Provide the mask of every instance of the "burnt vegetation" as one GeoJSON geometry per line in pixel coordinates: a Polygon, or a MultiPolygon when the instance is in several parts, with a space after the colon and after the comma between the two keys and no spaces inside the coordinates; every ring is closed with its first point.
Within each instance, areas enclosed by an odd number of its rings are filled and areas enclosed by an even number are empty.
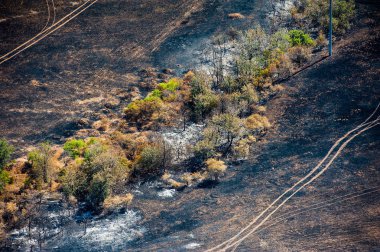
{"type": "MultiPolygon", "coordinates": [[[[102,133],[95,137],[77,137],[67,140],[63,146],[55,146],[44,142],[28,153],[27,161],[10,163],[10,156],[13,150],[4,140],[0,140],[0,189],[2,193],[2,230],[12,228],[23,223],[34,223],[38,216],[38,210],[29,208],[27,202],[34,202],[25,195],[42,192],[61,192],[70,204],[84,203],[85,207],[94,212],[99,212],[105,207],[117,204],[129,205],[134,197],[127,191],[131,184],[158,179],[164,182],[167,187],[177,189],[207,181],[219,181],[224,173],[228,172],[228,162],[247,159],[255,145],[275,123],[267,119],[265,102],[284,88],[281,84],[276,84],[309,62],[316,55],[312,53],[326,46],[327,18],[327,1],[302,0],[296,2],[291,11],[290,30],[282,25],[269,32],[258,26],[238,33],[233,38],[227,35],[215,38],[211,46],[210,64],[206,71],[192,70],[181,76],[169,78],[161,83],[150,83],[145,96],[135,99],[125,106],[117,124],[113,125],[110,118],[102,118],[95,127],[102,133]],[[194,124],[201,125],[201,131],[196,135],[194,144],[188,143],[186,147],[187,155],[179,161],[174,159],[178,147],[167,141],[163,132],[175,129],[185,131],[194,124]],[[226,48],[232,44],[235,49],[231,52],[226,48]],[[174,180],[172,174],[180,174],[174,180]]],[[[339,0],[335,3],[333,25],[338,34],[342,34],[350,28],[350,23],[355,14],[353,1],[339,0]]],[[[13,2],[8,0],[9,8],[13,8],[13,2]]],[[[244,18],[234,14],[231,18],[244,18]]]]}

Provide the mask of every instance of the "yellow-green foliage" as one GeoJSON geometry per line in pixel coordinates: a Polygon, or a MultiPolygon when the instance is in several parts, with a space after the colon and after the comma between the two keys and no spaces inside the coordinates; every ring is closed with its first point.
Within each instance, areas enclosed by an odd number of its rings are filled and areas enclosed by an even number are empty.
{"type": "Polygon", "coordinates": [[[208,174],[215,179],[218,180],[219,176],[223,174],[226,171],[227,167],[223,161],[212,158],[209,159],[205,161],[208,174]]]}
{"type": "Polygon", "coordinates": [[[158,85],[158,89],[162,91],[169,90],[167,91],[175,92],[180,86],[182,82],[183,81],[178,78],[172,78],[167,82],[161,83],[158,85]]]}
{"type": "Polygon", "coordinates": [[[205,179],[206,178],[206,174],[200,172],[197,172],[193,173],[184,173],[181,177],[182,180],[189,186],[193,184],[195,182],[199,182],[205,179]]]}
{"type": "Polygon", "coordinates": [[[315,44],[315,43],[311,37],[307,34],[300,30],[292,30],[290,31],[289,32],[288,39],[292,47],[297,46],[314,46],[315,44]]]}
{"type": "MultiPolygon", "coordinates": [[[[148,94],[145,99],[131,102],[124,110],[127,120],[135,122],[136,126],[140,129],[157,129],[163,126],[174,126],[178,121],[181,116],[180,113],[184,108],[184,104],[190,100],[190,90],[187,84],[190,81],[187,79],[184,81],[178,78],[174,78],[165,83],[160,83],[157,88],[148,94]]],[[[190,75],[185,77],[190,78],[190,75]]]]}
{"type": "Polygon", "coordinates": [[[81,139],[71,139],[73,140],[68,140],[64,145],[63,149],[67,152],[68,152],[69,156],[73,158],[74,159],[82,155],[86,146],[86,143],[81,139]]]}
{"type": "Polygon", "coordinates": [[[135,122],[138,127],[141,127],[146,124],[152,121],[151,116],[156,112],[160,111],[160,110],[163,106],[163,102],[159,97],[155,97],[154,96],[150,97],[145,100],[137,100],[129,104],[124,111],[127,119],[135,122]]]}
{"type": "Polygon", "coordinates": [[[267,117],[259,114],[254,114],[246,118],[245,126],[249,129],[252,130],[263,130],[267,129],[271,127],[271,125],[267,117]]]}
{"type": "Polygon", "coordinates": [[[209,114],[211,114],[213,110],[217,108],[219,104],[219,97],[215,94],[211,92],[207,92],[209,93],[203,93],[199,94],[194,97],[195,111],[196,115],[200,118],[203,118],[209,114]]]}
{"type": "Polygon", "coordinates": [[[158,98],[164,100],[176,99],[175,98],[175,93],[181,85],[182,84],[182,80],[178,78],[173,78],[166,82],[161,83],[157,86],[158,87],[151,92],[150,92],[144,100],[145,101],[150,101],[154,100],[158,98]]]}
{"type": "Polygon", "coordinates": [[[110,196],[105,199],[103,205],[106,209],[111,209],[123,207],[126,207],[131,204],[134,197],[134,195],[130,193],[128,193],[124,195],[120,195],[110,196]]]}
{"type": "Polygon", "coordinates": [[[236,156],[241,158],[245,158],[249,156],[250,152],[250,147],[256,142],[256,138],[254,136],[250,135],[238,141],[234,147],[234,151],[236,156]]]}

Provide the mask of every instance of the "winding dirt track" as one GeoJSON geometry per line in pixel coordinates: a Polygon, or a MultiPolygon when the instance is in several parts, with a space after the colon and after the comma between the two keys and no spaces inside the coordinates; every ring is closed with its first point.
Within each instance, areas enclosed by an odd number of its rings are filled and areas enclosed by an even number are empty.
{"type": "MultiPolygon", "coordinates": [[[[37,43],[44,38],[60,28],[76,17],[97,2],[99,0],[87,0],[87,1],[65,16],[55,23],[55,9],[54,12],[54,16],[52,25],[46,28],[50,20],[50,7],[47,1],[48,7],[48,19],[46,24],[44,28],[36,35],[14,49],[0,57],[1,61],[0,60],[0,65],[11,59],[20,53],[37,43]]],[[[53,2],[53,10],[54,8],[54,0],[53,2]]]]}
{"type": "Polygon", "coordinates": [[[245,227],[239,231],[236,235],[214,247],[207,250],[205,252],[218,251],[226,251],[229,249],[235,250],[237,246],[253,233],[260,227],[275,213],[289,200],[298,192],[306,186],[311,183],[323,174],[327,170],[342,151],[347,145],[350,142],[356,137],[368,130],[380,124],[380,116],[377,116],[375,120],[369,121],[374,117],[378,111],[380,106],[380,102],[374,111],[365,121],[355,128],[346,133],[346,134],[335,142],[326,155],[319,163],[319,164],[310,171],[307,175],[302,178],[296,183],[277,198],[264,210],[256,217],[245,227]],[[252,227],[256,222],[278,202],[299,185],[309,178],[309,177],[315,174],[309,181],[303,184],[284,200],[271,212],[256,226],[252,227]],[[316,174],[319,168],[329,159],[336,148],[341,142],[348,138],[338,149],[327,164],[316,174]],[[358,131],[349,138],[350,134],[355,133],[353,132],[358,131]],[[246,234],[243,233],[249,230],[246,234]]]}

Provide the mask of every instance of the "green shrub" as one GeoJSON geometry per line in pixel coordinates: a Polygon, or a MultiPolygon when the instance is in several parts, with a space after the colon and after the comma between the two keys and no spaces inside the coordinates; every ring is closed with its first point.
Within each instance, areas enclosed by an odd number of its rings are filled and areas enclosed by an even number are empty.
{"type": "Polygon", "coordinates": [[[215,152],[219,152],[225,155],[230,151],[236,141],[239,140],[244,133],[245,129],[244,128],[243,121],[239,118],[233,115],[228,113],[218,115],[214,115],[209,122],[207,127],[202,131],[203,139],[196,144],[194,150],[197,157],[203,159],[211,157],[217,153],[215,152]]]}
{"type": "Polygon", "coordinates": [[[208,115],[212,113],[214,109],[216,109],[219,105],[219,98],[220,97],[215,94],[210,92],[211,93],[206,93],[197,95],[194,99],[195,114],[197,118],[201,118],[203,119],[208,115]]]}
{"type": "Polygon", "coordinates": [[[52,158],[54,153],[49,143],[42,143],[38,148],[28,153],[28,161],[31,166],[31,174],[32,180],[33,178],[36,183],[36,187],[40,189],[43,183],[47,183],[50,182],[52,173],[52,158]]]}
{"type": "Polygon", "coordinates": [[[270,36],[270,50],[280,49],[282,52],[286,52],[286,50],[290,47],[289,36],[289,32],[285,29],[280,29],[280,30],[276,32],[270,36]]]}
{"type": "Polygon", "coordinates": [[[195,158],[199,161],[201,162],[206,159],[215,155],[216,153],[216,147],[213,141],[207,138],[204,139],[196,143],[193,150],[195,158]]]}
{"type": "Polygon", "coordinates": [[[334,2],[333,9],[333,28],[338,34],[342,34],[346,32],[350,27],[351,26],[351,22],[355,15],[355,2],[352,0],[338,0],[334,2]]]}
{"type": "Polygon", "coordinates": [[[176,78],[173,78],[168,81],[169,82],[160,83],[158,86],[158,87],[148,94],[144,100],[145,101],[153,101],[158,99],[160,100],[165,98],[164,95],[165,94],[168,92],[172,93],[173,94],[180,86],[182,82],[180,79],[176,78]]]}
{"type": "Polygon", "coordinates": [[[86,149],[83,154],[84,159],[80,162],[73,161],[64,171],[61,177],[62,187],[63,192],[68,196],[71,195],[75,196],[78,200],[85,203],[91,210],[97,210],[102,204],[104,200],[109,194],[121,192],[128,180],[130,173],[130,163],[121,152],[106,143],[107,142],[97,141],[89,141],[86,149]]]}
{"type": "Polygon", "coordinates": [[[144,178],[149,178],[161,175],[165,169],[170,163],[171,156],[170,154],[170,150],[166,147],[164,143],[159,144],[155,144],[146,146],[142,151],[136,161],[134,168],[134,175],[141,178],[146,179],[144,178]]]}
{"type": "Polygon", "coordinates": [[[86,143],[81,139],[71,139],[73,140],[68,140],[64,145],[63,149],[67,152],[68,152],[69,156],[73,158],[74,159],[82,155],[84,150],[86,146],[86,143]]]}
{"type": "Polygon", "coordinates": [[[166,90],[174,92],[180,87],[181,83],[180,79],[176,78],[173,78],[168,81],[169,82],[164,83],[160,83],[158,86],[158,89],[161,90],[166,90]]]}
{"type": "Polygon", "coordinates": [[[78,164],[74,163],[66,167],[61,173],[60,179],[63,193],[67,196],[67,197],[72,195],[76,197],[76,199],[80,201],[84,201],[86,196],[86,191],[88,186],[87,181],[87,177],[80,167],[80,164],[78,164]]]}
{"type": "Polygon", "coordinates": [[[145,101],[152,101],[156,99],[161,99],[162,97],[162,91],[158,90],[159,89],[154,89],[151,93],[150,92],[144,100],[145,101]]]}
{"type": "Polygon", "coordinates": [[[311,37],[307,34],[300,30],[292,30],[288,32],[289,37],[288,40],[292,47],[297,46],[311,46],[315,45],[315,43],[311,37]]]}
{"type": "Polygon", "coordinates": [[[191,98],[193,99],[199,95],[212,92],[211,91],[211,84],[210,86],[211,81],[209,76],[206,73],[202,72],[196,72],[192,78],[190,82],[191,92],[191,98]]]}
{"type": "Polygon", "coordinates": [[[10,183],[11,179],[7,171],[3,170],[9,161],[14,149],[13,148],[12,146],[8,144],[5,140],[1,139],[0,140],[0,192],[3,190],[6,184],[10,183]]]}
{"type": "Polygon", "coordinates": [[[101,207],[102,207],[104,201],[107,197],[109,194],[109,187],[107,179],[101,176],[95,176],[91,181],[88,188],[88,192],[86,196],[86,202],[89,208],[93,210],[97,210],[101,207]]]}
{"type": "Polygon", "coordinates": [[[2,192],[6,185],[7,183],[8,185],[11,181],[11,177],[10,177],[8,172],[4,170],[0,170],[0,192],[2,192]]]}
{"type": "Polygon", "coordinates": [[[238,43],[241,58],[247,60],[251,60],[255,58],[260,57],[262,56],[262,52],[268,47],[269,43],[269,38],[265,31],[261,27],[257,27],[257,28],[247,30],[241,34],[239,44],[238,43]]]}
{"type": "Polygon", "coordinates": [[[152,121],[152,115],[156,112],[160,111],[160,110],[164,104],[162,100],[158,97],[154,96],[149,96],[142,100],[137,100],[133,102],[132,102],[126,107],[124,111],[126,116],[126,119],[135,122],[135,124],[139,127],[148,123],[152,121]]]}
{"type": "MultiPolygon", "coordinates": [[[[298,12],[302,13],[304,17],[304,20],[307,20],[310,26],[313,27],[321,28],[327,33],[329,26],[329,1],[309,0],[301,0],[299,5],[298,12]]],[[[345,34],[346,30],[350,28],[351,22],[355,16],[355,0],[333,0],[333,26],[334,34],[345,34]]]]}
{"type": "Polygon", "coordinates": [[[5,140],[1,139],[0,140],[0,170],[4,168],[5,165],[9,162],[11,155],[12,154],[14,149],[13,148],[12,146],[8,144],[5,140]]]}

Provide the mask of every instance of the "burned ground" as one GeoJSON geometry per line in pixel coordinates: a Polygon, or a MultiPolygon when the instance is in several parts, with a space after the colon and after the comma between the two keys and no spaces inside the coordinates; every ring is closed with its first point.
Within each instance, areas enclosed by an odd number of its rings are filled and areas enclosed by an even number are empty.
{"type": "MultiPolygon", "coordinates": [[[[286,90],[267,104],[271,121],[276,123],[264,142],[259,143],[249,163],[229,166],[227,175],[216,185],[204,188],[189,188],[173,197],[165,200],[150,196],[151,189],[146,187],[143,196],[137,195],[132,207],[142,212],[144,218],[140,224],[147,228],[147,233],[139,240],[125,244],[125,249],[133,251],[182,251],[191,243],[200,251],[217,244],[234,235],[256,214],[268,206],[270,202],[315,166],[339,137],[362,122],[376,107],[380,97],[379,82],[379,19],[377,7],[360,5],[359,20],[356,27],[341,41],[337,42],[333,58],[324,61],[299,74],[284,84],[286,90]]],[[[168,9],[167,15],[140,16],[138,6],[144,9],[143,13],[155,13],[149,6],[121,4],[114,2],[101,3],[87,13],[87,19],[79,19],[10,62],[0,66],[1,82],[0,134],[6,138],[34,142],[74,128],[73,120],[87,110],[97,110],[104,98],[129,84],[136,82],[136,77],[127,73],[134,66],[141,67],[149,65],[152,51],[163,42],[174,52],[176,47],[193,34],[185,29],[168,30],[162,33],[160,27],[167,27],[169,23],[199,27],[190,21],[173,18],[179,16],[177,10],[185,14],[192,6],[179,5],[180,1],[170,1],[179,8],[168,9]],[[135,26],[140,19],[151,20],[151,25],[135,26]],[[120,18],[128,13],[130,17],[121,24],[120,18]],[[136,34],[141,34],[141,39],[136,40],[136,34]]],[[[239,247],[239,251],[301,251],[352,250],[367,251],[379,248],[380,222],[379,218],[380,200],[378,191],[318,209],[307,209],[302,213],[288,218],[251,236],[239,247]]],[[[274,218],[307,206],[366,189],[379,186],[379,164],[380,132],[378,127],[370,130],[350,143],[342,154],[324,175],[292,199],[274,218]]],[[[164,50],[154,52],[153,61],[157,63],[166,55],[173,60],[173,54],[164,50]]],[[[7,39],[6,52],[18,40],[17,36],[7,39]]],[[[59,241],[54,240],[48,245],[59,246],[59,241]]],[[[190,1],[202,7],[201,1],[190,1]]],[[[194,15],[202,19],[201,11],[194,15]]],[[[30,35],[38,31],[23,31],[30,35]]],[[[70,251],[69,246],[61,251],[70,251]]]]}
{"type": "MultiPolygon", "coordinates": [[[[149,66],[151,52],[159,47],[162,42],[182,24],[182,20],[203,7],[203,1],[130,1],[99,1],[75,19],[37,44],[0,66],[0,94],[0,135],[12,141],[18,146],[41,140],[56,140],[73,130],[72,123],[86,111],[99,111],[102,107],[102,101],[126,90],[130,84],[138,82],[139,78],[134,75],[134,70],[149,66]]],[[[5,16],[0,24],[1,44],[0,52],[4,53],[12,49],[17,45],[38,33],[46,22],[46,8],[42,2],[40,6],[31,6],[29,10],[41,9],[39,13],[31,15],[23,10],[24,17],[5,16]]],[[[57,2],[57,19],[65,15],[74,8],[57,2]]]]}
{"type": "MultiPolygon", "coordinates": [[[[379,78],[379,24],[374,22],[378,17],[378,9],[372,10],[369,18],[368,7],[360,5],[360,18],[355,29],[341,41],[337,42],[334,57],[323,61],[303,72],[286,83],[286,91],[268,103],[268,112],[272,115],[271,120],[276,122],[276,129],[269,134],[267,141],[260,144],[252,157],[250,164],[231,166],[227,176],[216,186],[208,189],[195,188],[166,201],[138,200],[136,206],[148,216],[144,224],[150,231],[148,235],[134,244],[131,251],[177,251],[186,250],[186,245],[195,246],[196,251],[201,251],[218,244],[234,235],[261,211],[267,207],[275,198],[309,172],[323,157],[336,140],[366,119],[376,107],[380,99],[379,78]]],[[[270,221],[259,232],[252,235],[239,247],[237,251],[346,251],[350,250],[369,251],[379,248],[379,218],[380,200],[378,191],[343,201],[333,198],[346,196],[370,188],[377,188],[379,184],[379,167],[380,129],[376,127],[363,134],[350,143],[341,155],[324,175],[300,192],[272,218],[284,215],[285,219],[271,226],[276,221],[270,221]],[[332,199],[333,204],[316,209],[308,208],[310,205],[323,203],[332,199]],[[302,213],[292,216],[298,209],[303,209],[302,213]]]]}

